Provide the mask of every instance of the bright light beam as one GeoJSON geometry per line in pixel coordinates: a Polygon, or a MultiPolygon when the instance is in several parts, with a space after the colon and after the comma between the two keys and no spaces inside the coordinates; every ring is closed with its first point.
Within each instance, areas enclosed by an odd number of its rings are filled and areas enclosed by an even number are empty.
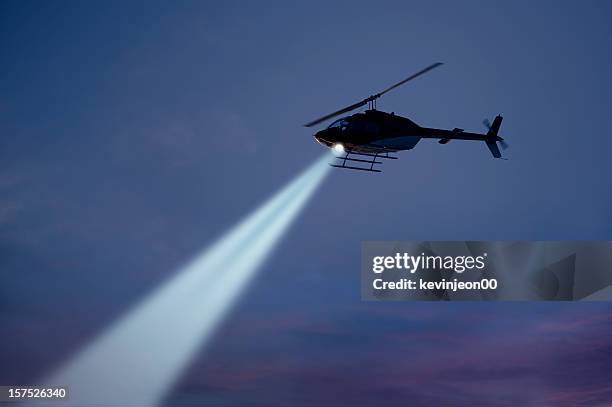
{"type": "Polygon", "coordinates": [[[256,271],[263,263],[301,210],[328,173],[330,157],[328,153],[308,168],[293,181],[261,206],[256,211],[192,261],[105,331],[57,372],[45,381],[45,385],[69,385],[70,400],[57,403],[62,406],[114,406],[147,407],[158,405],[171,388],[192,357],[213,335],[217,326],[256,271]]]}

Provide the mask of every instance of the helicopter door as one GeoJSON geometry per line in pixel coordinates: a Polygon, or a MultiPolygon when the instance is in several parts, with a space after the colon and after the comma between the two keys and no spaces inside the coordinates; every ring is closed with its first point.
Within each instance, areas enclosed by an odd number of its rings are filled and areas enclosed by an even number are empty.
{"type": "Polygon", "coordinates": [[[363,128],[364,126],[364,131],[366,138],[371,139],[377,139],[380,133],[380,127],[377,123],[373,122],[365,122],[363,128]]]}

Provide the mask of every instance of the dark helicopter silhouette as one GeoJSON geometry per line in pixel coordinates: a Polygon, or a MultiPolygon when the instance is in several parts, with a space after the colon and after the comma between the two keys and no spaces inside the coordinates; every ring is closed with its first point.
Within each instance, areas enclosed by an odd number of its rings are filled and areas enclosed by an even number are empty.
{"type": "Polygon", "coordinates": [[[378,158],[391,159],[398,158],[389,154],[404,150],[411,150],[422,138],[438,139],[440,144],[446,144],[452,140],[461,140],[484,141],[495,158],[502,158],[497,143],[498,141],[504,150],[508,146],[498,134],[502,121],[502,116],[498,115],[491,125],[487,120],[483,121],[489,132],[485,134],[466,132],[462,129],[457,128],[450,130],[422,127],[409,119],[401,116],[376,110],[376,100],[386,93],[423,74],[443,64],[437,62],[378,93],[359,102],[317,119],[304,126],[310,127],[368,104],[368,109],[362,113],[358,113],[338,119],[327,128],[318,132],[314,136],[318,142],[334,150],[338,159],[341,164],[330,164],[335,167],[376,172],[381,172],[373,166],[382,163],[378,158]],[[366,167],[348,166],[346,162],[365,163],[366,167]]]}

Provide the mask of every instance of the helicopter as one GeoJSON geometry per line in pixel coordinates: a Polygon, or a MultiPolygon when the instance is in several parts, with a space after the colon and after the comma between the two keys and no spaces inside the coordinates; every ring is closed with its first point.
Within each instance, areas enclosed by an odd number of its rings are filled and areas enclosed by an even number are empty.
{"type": "Polygon", "coordinates": [[[397,159],[396,152],[413,149],[421,139],[438,139],[439,144],[446,144],[453,140],[484,141],[494,158],[502,158],[497,142],[504,150],[508,147],[504,140],[498,134],[503,118],[499,115],[495,117],[492,124],[486,119],[482,122],[488,130],[486,134],[467,132],[460,128],[450,130],[422,127],[409,119],[395,114],[376,110],[376,100],[386,93],[440,66],[442,62],[437,62],[421,70],[378,93],[370,96],[361,101],[307,123],[304,127],[311,127],[340,115],[350,112],[367,104],[368,108],[365,112],[357,113],[337,119],[326,128],[317,132],[314,136],[317,142],[333,150],[338,161],[330,166],[340,168],[376,172],[381,172],[375,165],[383,163],[377,159],[397,159]],[[347,165],[347,162],[356,164],[347,165]]]}

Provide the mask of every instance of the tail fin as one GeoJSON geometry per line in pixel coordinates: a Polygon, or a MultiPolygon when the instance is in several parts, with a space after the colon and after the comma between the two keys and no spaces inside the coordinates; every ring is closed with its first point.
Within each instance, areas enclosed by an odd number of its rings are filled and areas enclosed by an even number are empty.
{"type": "Polygon", "coordinates": [[[501,153],[497,145],[497,141],[501,141],[504,140],[498,137],[498,132],[500,128],[503,118],[502,116],[498,115],[494,120],[487,133],[487,140],[484,141],[492,154],[495,158],[501,158],[501,153]]]}
{"type": "Polygon", "coordinates": [[[485,141],[487,146],[495,158],[501,158],[501,153],[495,141],[491,141],[487,140],[488,141],[485,141]]]}
{"type": "Polygon", "coordinates": [[[497,137],[498,132],[500,128],[503,118],[502,116],[498,115],[494,120],[492,124],[489,128],[487,134],[490,138],[494,138],[497,137]]]}

